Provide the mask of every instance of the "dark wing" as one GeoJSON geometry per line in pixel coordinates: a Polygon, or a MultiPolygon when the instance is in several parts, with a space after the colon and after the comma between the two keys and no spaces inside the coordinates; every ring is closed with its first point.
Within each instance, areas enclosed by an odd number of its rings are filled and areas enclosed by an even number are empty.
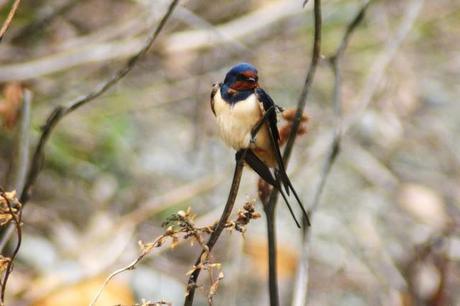
{"type": "MultiPolygon", "coordinates": [[[[265,118],[267,123],[269,132],[277,163],[278,167],[275,170],[275,177],[277,181],[281,181],[285,188],[287,194],[289,195],[289,191],[292,191],[306,219],[308,225],[310,225],[309,217],[297,193],[293,187],[286,173],[284,163],[279,146],[279,138],[280,140],[279,132],[277,126],[277,120],[275,108],[278,108],[274,102],[268,94],[261,88],[256,88],[255,93],[259,101],[263,106],[263,108],[266,112],[270,110],[270,111],[265,118]]],[[[282,193],[284,199],[290,210],[291,210],[286,198],[282,193]]],[[[273,185],[281,191],[281,186],[273,185]]]]}
{"type": "Polygon", "coordinates": [[[267,111],[273,108],[273,111],[270,112],[267,117],[269,125],[270,130],[273,135],[275,140],[278,142],[280,138],[277,126],[277,119],[276,112],[275,110],[277,106],[276,105],[270,96],[261,88],[255,88],[255,93],[257,97],[259,102],[263,105],[263,110],[267,111]]]}
{"type": "Polygon", "coordinates": [[[213,85],[210,97],[210,103],[211,109],[214,115],[217,115],[215,114],[214,105],[214,98],[217,92],[220,88],[221,87],[221,83],[217,83],[219,84],[213,84],[213,85]]]}
{"type": "MultiPolygon", "coordinates": [[[[258,100],[262,105],[265,112],[270,111],[270,113],[266,115],[266,121],[268,125],[269,132],[274,150],[275,157],[277,161],[278,167],[281,173],[286,173],[284,166],[284,164],[279,146],[279,138],[280,140],[279,132],[277,126],[277,116],[275,110],[276,106],[274,102],[270,96],[261,88],[257,88],[255,91],[258,100]]],[[[282,178],[282,182],[285,187],[287,193],[289,196],[289,187],[287,183],[286,178],[280,177],[282,178]]]]}

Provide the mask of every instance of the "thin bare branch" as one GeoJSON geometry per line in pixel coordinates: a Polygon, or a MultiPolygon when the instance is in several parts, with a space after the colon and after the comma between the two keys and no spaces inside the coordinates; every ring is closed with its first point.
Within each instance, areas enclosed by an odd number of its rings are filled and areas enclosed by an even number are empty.
{"type": "Polygon", "coordinates": [[[1,305],[4,305],[5,297],[5,293],[8,280],[13,268],[14,261],[20,248],[22,241],[22,232],[21,225],[22,211],[22,207],[20,203],[15,198],[16,210],[18,212],[14,213],[11,201],[9,197],[4,191],[4,190],[0,188],[0,195],[4,200],[8,208],[9,213],[11,216],[11,220],[13,221],[16,228],[17,238],[17,242],[12,254],[7,264],[6,270],[1,283],[1,293],[0,297],[1,305]]]}
{"type": "Polygon", "coordinates": [[[362,21],[365,15],[365,13],[371,1],[369,0],[364,3],[355,16],[346,28],[345,33],[338,48],[333,56],[330,57],[330,64],[334,74],[334,85],[333,104],[336,115],[336,126],[334,130],[332,139],[324,165],[322,170],[320,182],[314,194],[312,205],[310,207],[310,213],[312,214],[316,209],[318,205],[320,197],[329,173],[333,164],[334,163],[339,152],[342,133],[342,99],[341,92],[342,80],[341,63],[343,59],[345,51],[348,45],[351,35],[362,21]]]}
{"type": "MultiPolygon", "coordinates": [[[[203,234],[211,234],[215,233],[218,223],[214,222],[212,225],[200,227],[195,226],[195,216],[189,208],[186,212],[180,211],[169,217],[162,225],[167,228],[164,233],[158,237],[152,242],[146,244],[140,243],[141,249],[141,253],[136,259],[126,266],[116,270],[107,277],[90,304],[90,306],[94,306],[101,295],[112,279],[119,274],[129,270],[134,270],[139,263],[156,248],[162,247],[167,239],[171,239],[171,249],[184,241],[188,241],[191,237],[201,246],[202,252],[198,263],[195,264],[189,273],[191,274],[198,269],[207,269],[212,277],[211,269],[220,267],[220,263],[210,263],[209,260],[210,249],[208,245],[204,243],[203,234]]],[[[246,230],[246,225],[252,220],[260,218],[260,214],[254,210],[254,205],[255,201],[248,201],[238,212],[236,219],[231,221],[226,220],[222,229],[235,230],[244,234],[246,230]]],[[[211,285],[209,289],[208,299],[212,304],[212,299],[218,288],[220,280],[224,278],[221,271],[216,279],[211,281],[211,285]]]]}
{"type": "MultiPolygon", "coordinates": [[[[295,1],[284,1],[284,0],[269,3],[254,11],[252,11],[247,14],[223,24],[217,25],[212,28],[208,28],[184,31],[176,33],[167,38],[165,42],[165,51],[169,53],[192,51],[221,45],[231,43],[235,41],[239,41],[248,36],[255,37],[258,32],[279,21],[301,13],[299,6],[295,1]],[[219,33],[219,35],[214,34],[219,33]]],[[[229,48],[236,48],[233,46],[229,45],[229,48]]]]}
{"type": "MultiPolygon", "coordinates": [[[[208,249],[207,252],[211,251],[221,234],[226,225],[233,208],[238,192],[243,170],[244,166],[244,159],[247,151],[245,149],[242,155],[236,162],[234,174],[226,205],[218,223],[211,235],[206,245],[208,249]]],[[[201,269],[197,267],[190,276],[188,281],[187,290],[187,294],[184,302],[184,306],[192,306],[196,287],[197,287],[197,280],[200,273],[201,269]]],[[[202,251],[199,256],[195,264],[198,267],[201,261],[201,257],[202,257],[205,251],[202,251]]]]}
{"type": "MultiPolygon", "coordinates": [[[[39,140],[34,152],[31,163],[24,186],[19,199],[22,205],[26,205],[30,195],[31,189],[42,168],[44,159],[44,149],[46,144],[54,129],[63,118],[69,114],[100,96],[117,83],[132,70],[138,61],[146,54],[158,37],[180,0],[173,0],[157,26],[138,53],[131,57],[124,66],[120,69],[109,79],[98,86],[95,90],[84,96],[77,98],[69,103],[69,106],[57,106],[50,115],[42,128],[42,132],[39,140]]],[[[8,232],[2,232],[2,241],[6,242],[9,239],[8,232]]]]}
{"type": "MultiPolygon", "coordinates": [[[[7,186],[8,189],[14,189],[19,194],[21,193],[24,187],[28,168],[30,160],[30,131],[31,111],[32,95],[29,90],[24,90],[23,94],[19,125],[15,142],[16,149],[14,153],[12,169],[12,179],[7,181],[14,182],[13,184],[7,186]]],[[[3,250],[8,240],[14,232],[14,225],[9,224],[4,231],[4,235],[0,238],[0,250],[3,250]]]]}
{"type": "Polygon", "coordinates": [[[25,187],[20,199],[23,204],[26,204],[29,196],[31,186],[33,185],[42,167],[44,155],[44,148],[52,132],[58,123],[67,115],[100,96],[117,83],[133,69],[136,64],[147,52],[153,44],[172,14],[177,5],[180,0],[173,0],[169,7],[150,37],[140,51],[128,60],[129,61],[109,79],[98,86],[95,90],[84,96],[78,98],[73,101],[67,106],[60,106],[56,107],[47,120],[46,124],[44,125],[40,139],[33,155],[31,168],[29,172],[25,187]]]}
{"type": "Polygon", "coordinates": [[[51,54],[19,63],[3,64],[0,73],[0,82],[15,81],[24,81],[34,79],[58,72],[73,68],[81,65],[98,63],[106,61],[124,59],[137,53],[139,49],[145,45],[144,39],[135,37],[118,41],[106,42],[92,42],[85,45],[80,45],[51,54]]]}
{"type": "MultiPolygon", "coordinates": [[[[286,167],[288,163],[301,122],[309,91],[311,87],[320,58],[321,42],[321,26],[322,22],[321,13],[321,0],[315,0],[313,12],[314,16],[314,39],[311,62],[307,74],[304,85],[298,100],[296,113],[283,155],[286,167]]],[[[267,219],[267,230],[269,265],[269,282],[270,304],[272,306],[279,306],[278,289],[278,283],[276,269],[277,268],[276,249],[275,219],[274,217],[276,205],[279,194],[277,190],[273,188],[267,203],[264,203],[264,209],[267,219]]]]}
{"type": "Polygon", "coordinates": [[[193,181],[177,187],[170,191],[151,200],[149,200],[139,204],[137,209],[134,210],[121,217],[116,226],[122,226],[126,224],[138,224],[149,218],[156,213],[178,203],[182,203],[210,190],[222,182],[224,176],[218,175],[211,175],[193,181]]]}
{"type": "MultiPolygon", "coordinates": [[[[410,29],[423,4],[423,1],[414,0],[409,4],[404,18],[400,25],[399,29],[393,38],[389,38],[387,46],[371,70],[377,73],[371,72],[371,76],[365,87],[363,98],[360,104],[360,110],[357,115],[350,117],[348,121],[344,121],[342,117],[341,78],[341,63],[348,43],[352,34],[363,19],[366,11],[372,1],[369,0],[364,2],[361,8],[347,27],[341,43],[335,53],[330,59],[331,67],[335,75],[334,87],[333,102],[337,118],[337,122],[327,156],[324,162],[319,183],[314,193],[312,204],[310,209],[311,215],[317,210],[324,187],[331,169],[338,155],[342,136],[360,116],[370,102],[380,80],[388,64],[410,29]]],[[[310,246],[310,238],[311,232],[306,228],[302,250],[302,255],[298,266],[292,306],[300,306],[306,304],[308,284],[308,273],[310,246]]]]}
{"type": "Polygon", "coordinates": [[[15,162],[14,169],[14,189],[18,192],[23,190],[25,182],[28,167],[30,160],[30,133],[31,111],[32,95],[31,91],[25,89],[23,92],[22,104],[21,109],[19,127],[17,134],[16,145],[15,162]]]}
{"type": "Polygon", "coordinates": [[[368,79],[366,81],[362,91],[360,92],[358,100],[359,100],[358,107],[348,116],[344,117],[343,128],[343,133],[346,133],[349,128],[359,119],[367,108],[378,89],[385,74],[386,69],[410,31],[426,0],[413,0],[407,4],[407,9],[397,30],[387,42],[384,48],[374,62],[370,70],[368,79]]]}
{"type": "Polygon", "coordinates": [[[12,41],[14,42],[18,42],[34,35],[41,31],[56,18],[65,14],[77,4],[82,4],[84,0],[76,1],[78,0],[67,0],[62,3],[58,3],[56,7],[52,10],[47,10],[36,19],[31,22],[23,27],[13,34],[12,41]]]}
{"type": "MultiPolygon", "coordinates": [[[[335,53],[330,59],[331,67],[334,73],[334,85],[333,104],[336,114],[336,126],[334,130],[331,144],[325,161],[322,170],[320,181],[314,193],[313,201],[310,207],[310,218],[319,205],[319,200],[325,185],[327,178],[339,152],[342,130],[342,110],[341,87],[341,63],[347,46],[350,39],[351,35],[363,19],[366,11],[371,1],[366,1],[346,28],[345,33],[338,48],[335,53]]],[[[306,228],[304,234],[304,239],[301,259],[298,266],[292,304],[294,306],[302,306],[306,304],[307,297],[308,275],[308,265],[310,229],[306,228]]]]}
{"type": "Polygon", "coordinates": [[[21,1],[22,0],[15,0],[15,1],[12,6],[5,21],[4,22],[0,30],[0,42],[2,41],[5,34],[11,24],[12,21],[18,8],[21,1]]]}
{"type": "Polygon", "coordinates": [[[320,58],[321,46],[321,25],[322,21],[321,14],[321,0],[314,0],[314,40],[311,63],[307,74],[303,88],[298,100],[296,113],[295,118],[293,122],[292,129],[286,144],[284,151],[283,158],[287,164],[290,157],[300,124],[305,107],[307,98],[311,87],[320,58]]]}
{"type": "MultiPolygon", "coordinates": [[[[152,248],[148,248],[146,247],[142,249],[141,253],[136,259],[126,266],[116,270],[109,275],[104,281],[103,285],[99,288],[95,296],[89,305],[92,306],[96,305],[97,302],[100,297],[107,286],[113,278],[122,273],[129,270],[134,270],[139,262],[143,260],[145,256],[146,256],[151,252],[152,248]]],[[[164,238],[164,235],[162,235],[156,239],[152,244],[152,246],[157,244],[160,240],[164,238]]]]}

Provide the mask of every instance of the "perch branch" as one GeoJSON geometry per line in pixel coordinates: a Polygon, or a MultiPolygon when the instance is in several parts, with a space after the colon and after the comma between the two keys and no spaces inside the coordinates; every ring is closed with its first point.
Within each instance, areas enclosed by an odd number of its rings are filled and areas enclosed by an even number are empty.
{"type": "Polygon", "coordinates": [[[184,302],[184,306],[192,306],[196,287],[197,280],[201,270],[198,266],[201,262],[201,258],[205,252],[210,252],[214,246],[223,230],[225,226],[233,208],[238,192],[243,170],[244,166],[244,159],[247,151],[245,149],[242,154],[236,163],[232,183],[226,204],[220,219],[217,225],[211,235],[206,245],[208,250],[203,250],[200,254],[195,264],[197,267],[190,276],[188,281],[187,288],[187,294],[184,302]]]}

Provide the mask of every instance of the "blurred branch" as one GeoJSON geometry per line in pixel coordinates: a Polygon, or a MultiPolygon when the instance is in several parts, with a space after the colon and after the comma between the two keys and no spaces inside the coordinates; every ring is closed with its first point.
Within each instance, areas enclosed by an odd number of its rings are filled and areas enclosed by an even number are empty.
{"type": "MultiPolygon", "coordinates": [[[[56,47],[56,50],[63,51],[63,55],[67,54],[75,49],[80,50],[85,50],[89,47],[94,48],[99,48],[103,49],[104,44],[109,47],[117,48],[118,44],[115,40],[121,41],[132,46],[138,45],[138,48],[133,48],[131,53],[127,53],[126,57],[134,54],[145,44],[145,39],[132,38],[147,32],[151,29],[153,23],[155,25],[159,18],[154,18],[153,22],[149,22],[152,17],[147,14],[145,16],[139,16],[139,13],[135,13],[125,17],[124,20],[117,20],[116,23],[112,23],[100,29],[91,32],[83,36],[79,36],[63,41],[60,45],[56,47]],[[110,44],[112,40],[114,44],[110,44]]],[[[111,51],[106,55],[111,56],[111,51]]],[[[177,19],[177,8],[175,12],[177,19]]],[[[54,56],[59,57],[59,53],[54,56]]],[[[104,60],[102,57],[100,61],[104,60]]]]}
{"type": "Polygon", "coordinates": [[[284,151],[283,158],[286,164],[288,163],[293,147],[301,121],[302,117],[309,91],[313,81],[315,75],[316,69],[320,59],[321,37],[321,1],[317,0],[314,3],[314,40],[311,63],[309,68],[301,94],[298,100],[296,113],[295,118],[293,122],[292,129],[286,144],[284,151]]]}
{"type": "Polygon", "coordinates": [[[402,43],[410,31],[424,3],[424,0],[412,0],[407,6],[407,8],[395,34],[387,40],[385,47],[375,61],[370,70],[369,76],[359,96],[359,105],[351,114],[344,119],[342,132],[345,133],[362,115],[372,100],[384,76],[387,67],[396,54],[402,43]]]}
{"type": "Polygon", "coordinates": [[[331,168],[334,163],[339,152],[342,133],[342,98],[341,94],[342,80],[341,61],[342,61],[351,36],[363,19],[371,1],[366,0],[356,15],[346,29],[345,33],[339,46],[334,55],[330,57],[330,64],[334,74],[334,83],[333,104],[335,111],[337,123],[333,133],[332,141],[329,148],[329,152],[324,163],[320,178],[320,183],[315,191],[312,204],[310,208],[311,215],[316,210],[319,203],[319,200],[329,173],[330,173],[331,168]]]}
{"type": "Polygon", "coordinates": [[[217,175],[210,175],[175,188],[169,192],[162,195],[152,200],[147,201],[138,205],[138,208],[121,217],[120,221],[117,222],[117,227],[124,224],[131,223],[137,224],[164,209],[178,203],[182,203],[195,197],[200,194],[210,190],[222,182],[224,175],[215,176],[217,175]]]}
{"type": "Polygon", "coordinates": [[[13,34],[12,41],[14,42],[18,42],[25,39],[38,32],[43,31],[43,29],[57,17],[63,15],[71,9],[77,4],[82,4],[85,0],[75,1],[77,0],[68,0],[60,4],[56,7],[51,10],[47,10],[46,12],[30,23],[26,25],[13,34]]]}
{"type": "MultiPolygon", "coordinates": [[[[342,132],[342,104],[341,87],[342,81],[341,62],[343,58],[351,36],[363,19],[366,11],[371,1],[366,1],[347,27],[341,42],[334,55],[330,57],[330,61],[331,67],[334,73],[334,86],[333,103],[336,115],[337,122],[333,134],[332,141],[330,145],[328,153],[321,172],[320,181],[314,193],[313,201],[310,210],[310,217],[312,217],[319,204],[319,200],[325,185],[327,178],[339,152],[342,132]]],[[[302,255],[298,265],[292,303],[293,306],[301,306],[306,305],[308,284],[308,275],[309,245],[310,229],[305,227],[302,249],[302,255]]]]}
{"type": "MultiPolygon", "coordinates": [[[[306,104],[306,100],[315,75],[316,69],[320,59],[321,39],[321,26],[322,22],[321,13],[321,0],[315,0],[313,12],[314,16],[314,39],[311,62],[307,74],[301,94],[298,100],[296,113],[284,151],[283,158],[287,167],[293,147],[301,122],[304,109],[306,104]]],[[[275,306],[279,305],[278,287],[277,280],[277,275],[276,271],[277,267],[276,250],[275,217],[274,219],[276,205],[279,194],[277,190],[273,189],[268,200],[268,202],[264,203],[264,211],[267,218],[267,234],[268,244],[269,266],[269,283],[270,305],[275,306]]]]}
{"type": "Polygon", "coordinates": [[[1,295],[0,297],[1,305],[5,305],[4,301],[6,286],[10,275],[13,269],[14,259],[15,261],[16,256],[19,251],[22,241],[21,219],[22,217],[22,205],[17,200],[15,192],[8,193],[4,192],[4,190],[0,188],[0,195],[3,199],[2,204],[6,204],[11,219],[14,223],[16,229],[17,237],[17,242],[12,254],[10,258],[3,257],[2,259],[7,261],[5,272],[2,279],[1,284],[1,295]],[[11,201],[14,201],[15,207],[12,207],[11,201]]]}
{"type": "MultiPolygon", "coordinates": [[[[202,234],[213,234],[219,225],[216,221],[212,225],[200,227],[195,226],[195,217],[189,208],[186,212],[180,211],[170,217],[162,224],[166,229],[164,233],[151,242],[144,244],[140,242],[141,249],[141,253],[136,259],[126,266],[115,271],[108,276],[92,301],[90,306],[94,306],[104,290],[112,279],[119,274],[129,270],[134,270],[139,263],[156,248],[163,246],[167,239],[171,239],[171,248],[175,247],[180,243],[188,240],[192,238],[201,246],[202,252],[198,263],[195,264],[189,273],[192,273],[198,269],[205,269],[209,271],[213,268],[219,268],[221,264],[215,263],[209,263],[209,256],[210,252],[209,243],[205,245],[202,234]]],[[[239,210],[237,218],[229,222],[227,218],[223,224],[222,230],[225,228],[238,231],[242,233],[246,232],[246,226],[251,220],[260,218],[260,214],[255,211],[254,206],[254,202],[247,202],[241,210],[239,210]]],[[[219,273],[219,277],[214,281],[211,280],[212,285],[209,289],[208,299],[212,305],[212,299],[216,292],[220,280],[223,279],[223,273],[219,273]]]]}
{"type": "MultiPolygon", "coordinates": [[[[181,35],[185,38],[189,35],[191,35],[191,41],[193,40],[193,36],[198,34],[191,34],[196,33],[207,32],[207,40],[210,46],[214,44],[208,40],[216,41],[222,44],[227,44],[229,50],[241,56],[243,54],[252,54],[253,50],[238,40],[222,32],[219,26],[215,26],[211,23],[206,20],[189,9],[185,7],[180,7],[177,11],[177,18],[192,26],[200,29],[180,33],[176,34],[172,34],[172,38],[176,35],[181,35]]],[[[185,48],[184,52],[187,51],[189,47],[183,42],[176,47],[181,48],[185,48]]],[[[168,47],[170,37],[166,43],[166,47],[168,51],[169,45],[168,47]]],[[[194,40],[193,43],[197,43],[194,40]]]]}
{"type": "Polygon", "coordinates": [[[239,158],[237,158],[231,187],[229,192],[228,199],[222,214],[218,223],[214,229],[206,245],[207,249],[202,251],[196,261],[195,266],[197,267],[190,276],[188,282],[187,287],[187,291],[184,303],[184,306],[192,306],[196,287],[197,287],[197,280],[201,270],[199,266],[202,257],[206,251],[210,253],[214,246],[223,230],[232,211],[238,192],[242,174],[244,166],[244,159],[246,155],[247,150],[244,150],[239,158]]]}
{"type": "Polygon", "coordinates": [[[23,92],[21,113],[20,114],[20,119],[19,128],[16,141],[16,153],[14,157],[14,171],[13,175],[14,181],[14,188],[18,193],[22,191],[24,187],[28,167],[29,163],[30,151],[30,131],[31,111],[32,95],[31,91],[25,89],[23,92]]]}
{"type": "Polygon", "coordinates": [[[224,43],[238,41],[241,39],[254,36],[260,31],[281,20],[301,13],[297,1],[276,1],[278,2],[268,4],[257,10],[249,13],[243,16],[223,24],[208,29],[192,30],[176,33],[167,38],[165,42],[165,50],[170,53],[190,51],[217,46],[224,43]]]}
{"type": "Polygon", "coordinates": [[[28,201],[31,189],[42,167],[44,158],[44,148],[52,132],[59,122],[67,115],[84,105],[95,99],[104,93],[113,86],[132,70],[136,64],[147,52],[153,44],[165,25],[180,0],[173,0],[169,6],[166,12],[153,32],[140,51],[128,60],[129,61],[109,79],[98,86],[95,90],[84,96],[78,98],[73,101],[67,106],[60,106],[56,107],[48,118],[42,130],[42,132],[32,158],[31,166],[28,173],[24,188],[20,196],[20,201],[24,206],[28,201]]]}
{"type": "Polygon", "coordinates": [[[135,54],[141,47],[145,45],[143,39],[131,39],[118,42],[97,43],[83,46],[78,49],[75,48],[37,59],[21,63],[6,65],[2,66],[0,73],[0,82],[16,80],[17,81],[22,81],[36,78],[84,64],[92,63],[122,58],[135,54]]]}
{"type": "MultiPolygon", "coordinates": [[[[256,11],[220,26],[214,26],[185,8],[178,8],[179,17],[188,23],[192,23],[202,29],[188,31],[172,34],[165,39],[164,46],[165,51],[170,53],[186,51],[190,49],[198,49],[215,46],[224,43],[228,44],[228,48],[234,52],[247,54],[250,50],[239,40],[246,35],[253,34],[262,30],[280,20],[299,13],[298,4],[294,1],[280,1],[277,3],[268,5],[256,11]]],[[[93,39],[100,36],[87,35],[90,37],[81,38],[63,43],[65,47],[78,43],[78,47],[72,48],[26,62],[3,65],[0,71],[0,81],[27,80],[65,70],[79,65],[123,58],[135,54],[144,44],[143,40],[135,38],[117,42],[103,42],[95,43],[93,39]]],[[[119,26],[112,25],[112,29],[119,26]]]]}
{"type": "MultiPolygon", "coordinates": [[[[24,187],[28,168],[30,160],[30,131],[31,109],[32,93],[28,90],[23,90],[22,107],[20,114],[20,119],[19,128],[16,135],[16,148],[14,154],[11,158],[12,162],[12,178],[7,181],[14,181],[14,183],[6,187],[9,189],[14,189],[19,194],[21,193],[24,187]]],[[[0,250],[3,250],[9,238],[14,233],[14,225],[9,224],[4,231],[5,233],[0,241],[0,250]]]]}
{"type": "Polygon", "coordinates": [[[0,42],[2,41],[4,36],[10,25],[18,8],[21,1],[22,0],[15,0],[7,16],[7,17],[2,26],[0,29],[0,42]]]}
{"type": "MultiPolygon", "coordinates": [[[[332,141],[323,168],[318,186],[315,192],[311,208],[312,213],[316,210],[329,173],[339,152],[341,138],[348,130],[355,121],[358,120],[369,104],[384,74],[386,67],[394,56],[397,50],[410,30],[423,4],[423,0],[413,0],[408,6],[402,21],[394,37],[390,37],[386,46],[380,56],[375,62],[371,70],[369,78],[363,90],[360,106],[347,120],[342,121],[341,98],[341,76],[340,63],[351,35],[363,18],[370,1],[366,1],[356,16],[348,26],[341,43],[335,54],[330,60],[335,77],[334,92],[334,107],[338,118],[332,141]]],[[[301,260],[298,267],[293,301],[292,305],[298,306],[305,305],[308,286],[308,263],[310,250],[310,232],[307,228],[304,238],[301,260]]]]}
{"type": "Polygon", "coordinates": [[[25,189],[21,196],[21,202],[25,204],[28,199],[29,189],[33,184],[41,169],[43,161],[43,149],[51,133],[62,118],[84,105],[95,99],[104,93],[113,86],[132,70],[139,59],[144,56],[153,44],[171,15],[180,0],[173,0],[170,5],[167,11],[148,40],[146,42],[142,49],[135,55],[129,59],[127,63],[108,80],[98,86],[95,90],[84,96],[76,99],[70,103],[68,107],[60,106],[56,107],[48,118],[46,123],[42,130],[42,134],[39,141],[33,156],[31,169],[30,169],[26,183],[25,189]]]}

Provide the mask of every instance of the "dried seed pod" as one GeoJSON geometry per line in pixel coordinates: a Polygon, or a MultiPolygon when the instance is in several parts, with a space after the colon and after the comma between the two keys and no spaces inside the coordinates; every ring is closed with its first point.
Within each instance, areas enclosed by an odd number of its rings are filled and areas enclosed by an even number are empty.
{"type": "MultiPolygon", "coordinates": [[[[280,139],[279,144],[280,146],[284,144],[287,140],[291,132],[292,127],[292,123],[290,122],[289,122],[283,126],[279,129],[280,139]]],[[[297,131],[297,134],[298,136],[303,135],[307,133],[307,129],[306,125],[301,123],[297,131]]]]}
{"type": "Polygon", "coordinates": [[[258,183],[258,196],[262,203],[266,203],[266,201],[267,201],[271,191],[271,188],[269,184],[263,180],[264,179],[259,178],[258,183]]]}
{"type": "MultiPolygon", "coordinates": [[[[296,109],[294,108],[288,108],[290,109],[286,109],[282,112],[282,116],[286,121],[290,121],[290,122],[294,121],[296,112],[296,109]]],[[[304,113],[302,113],[301,122],[308,122],[309,120],[309,116],[304,113]]]]}

